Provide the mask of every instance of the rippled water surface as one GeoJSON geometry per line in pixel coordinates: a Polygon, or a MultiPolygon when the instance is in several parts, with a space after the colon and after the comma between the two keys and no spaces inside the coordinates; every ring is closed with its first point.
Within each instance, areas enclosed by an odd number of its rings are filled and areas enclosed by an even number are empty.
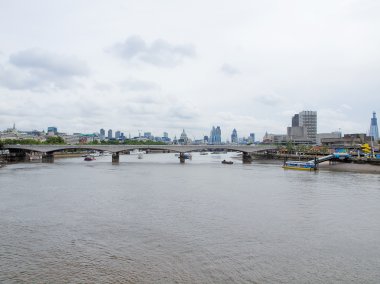
{"type": "Polygon", "coordinates": [[[380,175],[321,171],[317,173],[311,172],[285,171],[277,164],[256,163],[244,165],[237,159],[233,165],[220,164],[225,155],[194,156],[182,166],[173,154],[148,154],[141,161],[134,156],[121,156],[120,165],[112,165],[110,157],[103,157],[91,162],[84,162],[82,158],[58,159],[52,164],[37,163],[8,165],[0,170],[0,282],[11,283],[111,283],[288,283],[380,283],[380,175]]]}

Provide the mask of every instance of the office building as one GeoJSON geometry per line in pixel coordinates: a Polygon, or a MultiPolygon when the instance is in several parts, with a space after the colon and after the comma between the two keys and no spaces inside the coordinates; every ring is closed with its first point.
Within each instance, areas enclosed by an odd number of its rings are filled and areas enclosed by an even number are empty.
{"type": "Polygon", "coordinates": [[[109,129],[108,132],[108,136],[107,137],[108,139],[112,139],[113,138],[112,135],[112,129],[109,129]]]}
{"type": "Polygon", "coordinates": [[[57,127],[51,126],[53,127],[48,127],[47,130],[48,135],[57,135],[58,133],[57,127]]]}
{"type": "Polygon", "coordinates": [[[233,129],[231,136],[231,143],[239,144],[238,143],[238,138],[236,129],[233,129]]]}
{"type": "Polygon", "coordinates": [[[370,127],[369,136],[372,136],[375,141],[379,140],[379,136],[378,127],[377,123],[376,112],[373,112],[373,117],[371,119],[371,123],[370,127]]]}
{"type": "Polygon", "coordinates": [[[317,142],[317,112],[315,111],[303,111],[299,113],[299,126],[301,127],[305,127],[306,131],[306,138],[310,139],[314,144],[317,142]]]}
{"type": "Polygon", "coordinates": [[[212,144],[221,144],[221,129],[218,125],[216,128],[213,125],[210,135],[210,139],[209,143],[212,144]]]}
{"type": "Polygon", "coordinates": [[[120,139],[121,135],[121,132],[120,131],[116,131],[115,134],[115,139],[120,139]]]}
{"type": "Polygon", "coordinates": [[[102,129],[100,129],[100,132],[99,137],[101,141],[105,140],[105,131],[102,127],[102,129]]]}

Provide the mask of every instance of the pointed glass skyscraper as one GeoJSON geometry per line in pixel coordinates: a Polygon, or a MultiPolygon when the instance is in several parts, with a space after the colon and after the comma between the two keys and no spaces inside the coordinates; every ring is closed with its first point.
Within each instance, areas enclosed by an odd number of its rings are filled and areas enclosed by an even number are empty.
{"type": "Polygon", "coordinates": [[[373,117],[371,118],[371,122],[369,136],[375,137],[374,138],[374,140],[379,140],[379,136],[378,127],[377,123],[376,112],[373,112],[373,117]]]}

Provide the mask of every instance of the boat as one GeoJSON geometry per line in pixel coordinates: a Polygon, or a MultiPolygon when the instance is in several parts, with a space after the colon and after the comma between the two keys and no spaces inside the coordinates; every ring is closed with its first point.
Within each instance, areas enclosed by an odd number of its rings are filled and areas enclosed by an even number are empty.
{"type": "Polygon", "coordinates": [[[225,164],[233,164],[233,161],[228,161],[224,160],[220,163],[225,164]]]}
{"type": "Polygon", "coordinates": [[[91,155],[87,155],[84,159],[84,161],[91,161],[95,160],[95,157],[91,155]]]}
{"type": "Polygon", "coordinates": [[[200,155],[208,155],[208,152],[200,152],[200,155]]]}
{"type": "MultiPolygon", "coordinates": [[[[185,159],[187,159],[191,160],[192,159],[192,155],[189,153],[183,153],[182,157],[185,159]]],[[[177,153],[174,155],[177,156],[179,158],[181,158],[181,154],[177,153]]]]}
{"type": "Polygon", "coordinates": [[[146,151],[140,151],[139,149],[135,149],[129,152],[130,155],[135,155],[146,154],[146,151]]]}
{"type": "Polygon", "coordinates": [[[284,169],[301,170],[308,171],[317,170],[317,168],[314,162],[308,161],[309,162],[295,161],[286,161],[283,166],[284,169]]]}
{"type": "Polygon", "coordinates": [[[137,155],[138,159],[143,159],[143,153],[140,153],[137,155]]]}

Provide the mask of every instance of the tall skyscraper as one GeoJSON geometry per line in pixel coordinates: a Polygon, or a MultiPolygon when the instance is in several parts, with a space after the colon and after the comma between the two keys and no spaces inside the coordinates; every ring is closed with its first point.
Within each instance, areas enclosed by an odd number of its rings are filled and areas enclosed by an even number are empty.
{"type": "Polygon", "coordinates": [[[112,139],[112,129],[109,129],[108,132],[108,136],[107,137],[108,139],[112,139]]]}
{"type": "Polygon", "coordinates": [[[210,139],[209,143],[212,144],[221,144],[221,130],[219,126],[216,127],[216,129],[213,125],[210,135],[210,139]]]}
{"type": "MultiPolygon", "coordinates": [[[[306,138],[307,138],[311,139],[314,144],[317,142],[317,112],[315,111],[303,111],[299,113],[299,126],[301,127],[305,127],[306,129],[306,138]]],[[[292,120],[292,125],[293,123],[293,118],[292,120]]]]}
{"type": "Polygon", "coordinates": [[[100,140],[104,140],[105,138],[105,131],[102,127],[102,129],[100,129],[100,140]]]}
{"type": "Polygon", "coordinates": [[[233,129],[231,136],[231,143],[238,143],[238,138],[236,129],[233,129]]]}
{"type": "Polygon", "coordinates": [[[369,136],[371,136],[375,139],[373,140],[379,140],[379,136],[378,127],[377,123],[376,112],[373,112],[373,117],[371,118],[371,122],[369,136]]]}

